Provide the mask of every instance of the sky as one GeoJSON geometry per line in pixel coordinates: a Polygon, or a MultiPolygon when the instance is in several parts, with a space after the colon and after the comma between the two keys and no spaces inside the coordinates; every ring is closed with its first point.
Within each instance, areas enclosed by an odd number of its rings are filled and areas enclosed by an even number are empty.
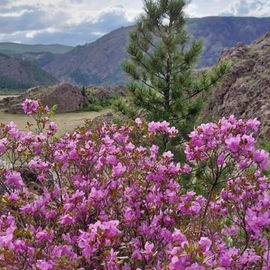
{"type": "MultiPolygon", "coordinates": [[[[14,42],[30,44],[52,44],[59,43],[73,46],[92,42],[108,32],[123,26],[133,25],[136,19],[143,11],[143,0],[0,0],[0,42],[14,42]]],[[[186,8],[186,14],[190,17],[221,16],[241,16],[270,17],[270,0],[191,0],[190,3],[186,8]]]]}

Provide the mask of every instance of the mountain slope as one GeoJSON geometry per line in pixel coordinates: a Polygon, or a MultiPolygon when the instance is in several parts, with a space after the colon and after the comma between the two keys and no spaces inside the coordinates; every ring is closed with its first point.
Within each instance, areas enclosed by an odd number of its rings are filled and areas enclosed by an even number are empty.
{"type": "Polygon", "coordinates": [[[42,68],[43,67],[51,62],[55,59],[56,56],[57,55],[50,52],[24,52],[26,53],[12,55],[16,58],[21,60],[30,62],[33,64],[38,66],[42,68]]]}
{"type": "Polygon", "coordinates": [[[128,31],[132,28],[121,28],[106,35],[94,42],[83,46],[78,46],[71,51],[65,54],[56,56],[54,60],[44,67],[45,70],[54,75],[62,81],[85,85],[94,84],[98,85],[105,84],[112,84],[110,85],[122,84],[125,78],[120,66],[121,62],[127,57],[126,49],[126,45],[128,41],[128,31]]]}
{"type": "Polygon", "coordinates": [[[26,89],[38,85],[42,85],[46,86],[55,84],[57,81],[52,75],[28,62],[22,61],[12,57],[0,53],[0,89],[26,89]]]}
{"type": "MultiPolygon", "coordinates": [[[[93,84],[102,85],[109,84],[114,85],[119,84],[123,84],[127,78],[121,69],[120,64],[128,56],[126,52],[126,46],[128,42],[128,32],[132,27],[126,27],[114,31],[104,36],[98,40],[90,44],[83,46],[79,46],[65,54],[56,56],[53,60],[44,66],[44,69],[55,76],[61,81],[85,85],[93,84]]],[[[198,67],[210,66],[215,64],[221,51],[226,47],[234,46],[237,42],[241,41],[248,44],[263,34],[270,29],[270,18],[218,17],[205,17],[207,18],[190,19],[187,23],[188,32],[196,38],[202,38],[204,42],[204,51],[198,67]]]]}
{"type": "Polygon", "coordinates": [[[43,52],[47,52],[55,54],[60,54],[65,53],[73,49],[73,47],[64,45],[56,44],[44,45],[40,44],[34,45],[29,45],[17,43],[5,42],[0,42],[0,53],[8,55],[12,55],[24,53],[29,52],[36,53],[43,52]]]}
{"type": "Polygon", "coordinates": [[[249,46],[247,46],[242,43],[238,43],[236,47],[231,48],[224,50],[219,60],[230,60],[233,64],[230,72],[221,86],[214,90],[212,99],[209,105],[205,110],[203,117],[204,121],[211,120],[216,120],[224,116],[229,116],[232,114],[239,118],[246,119],[257,117],[262,123],[262,127],[260,131],[261,138],[266,137],[269,141],[270,131],[270,55],[270,31],[249,46]]]}

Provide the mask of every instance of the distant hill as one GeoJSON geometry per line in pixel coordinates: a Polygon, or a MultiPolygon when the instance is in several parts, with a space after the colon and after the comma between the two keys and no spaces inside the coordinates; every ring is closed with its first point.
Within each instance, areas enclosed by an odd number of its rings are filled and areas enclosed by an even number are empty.
{"type": "MultiPolygon", "coordinates": [[[[129,38],[128,33],[133,27],[126,27],[115,30],[92,43],[84,46],[78,46],[64,54],[55,56],[52,60],[42,66],[45,70],[57,77],[60,81],[84,85],[86,86],[90,84],[103,85],[109,84],[112,85],[123,84],[127,79],[120,66],[121,62],[128,57],[126,51],[126,47],[129,38]]],[[[270,18],[236,17],[208,17],[204,18],[198,18],[188,20],[187,25],[188,32],[196,38],[201,38],[204,43],[204,50],[200,61],[198,65],[199,68],[214,65],[218,59],[219,55],[224,48],[233,46],[238,42],[249,44],[270,29],[270,18]]]]}
{"type": "Polygon", "coordinates": [[[0,53],[8,55],[22,54],[23,53],[30,52],[34,53],[47,52],[55,54],[61,54],[66,53],[74,48],[75,47],[57,44],[44,45],[40,44],[34,45],[29,45],[17,43],[4,42],[0,42],[0,53]]]}
{"type": "Polygon", "coordinates": [[[31,87],[39,85],[46,86],[52,85],[58,82],[52,75],[28,62],[19,60],[13,57],[2,54],[0,54],[0,89],[11,89],[22,90],[31,87]]]}

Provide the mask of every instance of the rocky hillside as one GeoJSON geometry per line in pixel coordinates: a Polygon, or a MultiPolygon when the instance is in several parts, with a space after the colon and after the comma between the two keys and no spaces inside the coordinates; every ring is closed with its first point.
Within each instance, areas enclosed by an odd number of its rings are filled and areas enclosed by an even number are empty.
{"type": "Polygon", "coordinates": [[[257,118],[262,122],[261,133],[261,138],[266,137],[269,141],[270,133],[270,51],[270,31],[249,46],[239,43],[234,47],[223,51],[220,57],[219,61],[224,60],[229,60],[233,63],[231,71],[221,86],[214,90],[212,99],[209,106],[206,109],[204,113],[204,119],[213,120],[221,118],[223,116],[228,116],[232,114],[242,119],[257,118]]]}
{"type": "Polygon", "coordinates": [[[22,61],[12,57],[0,53],[0,89],[27,89],[27,88],[39,85],[46,86],[55,84],[58,81],[52,75],[28,62],[22,61]]]}
{"type": "MultiPolygon", "coordinates": [[[[131,27],[126,27],[114,31],[104,36],[98,40],[90,44],[83,46],[79,46],[65,54],[61,55],[57,55],[54,59],[47,64],[42,66],[45,70],[57,77],[61,81],[84,85],[86,86],[90,84],[101,85],[109,84],[112,85],[123,84],[127,78],[121,70],[120,64],[127,56],[126,51],[126,47],[129,38],[128,33],[131,27]]],[[[197,19],[190,19],[187,24],[188,32],[195,37],[203,39],[204,43],[204,51],[198,67],[210,66],[215,64],[221,51],[225,48],[233,46],[240,41],[246,44],[250,43],[266,32],[270,29],[270,18],[251,18],[229,17],[208,17],[197,19]]]]}
{"type": "Polygon", "coordinates": [[[0,101],[0,109],[10,113],[23,113],[21,104],[26,98],[35,99],[40,99],[43,105],[47,104],[50,108],[57,103],[57,112],[72,112],[78,110],[82,108],[87,104],[88,100],[82,93],[79,87],[68,84],[58,84],[58,85],[46,88],[42,87],[38,87],[30,89],[23,94],[17,97],[11,97],[5,98],[0,101]]]}

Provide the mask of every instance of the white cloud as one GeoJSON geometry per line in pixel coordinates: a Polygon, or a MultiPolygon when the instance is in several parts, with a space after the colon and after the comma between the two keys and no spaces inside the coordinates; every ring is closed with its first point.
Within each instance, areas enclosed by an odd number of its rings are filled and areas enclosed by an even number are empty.
{"type": "Polygon", "coordinates": [[[107,10],[111,10],[116,9],[120,7],[125,10],[126,15],[129,20],[133,20],[142,10],[143,0],[132,0],[134,1],[126,0],[9,0],[7,4],[5,4],[5,8],[16,8],[24,6],[28,6],[42,10],[50,14],[54,14],[60,12],[67,14],[69,18],[69,21],[73,21],[76,22],[95,17],[102,12],[106,12],[107,10]]]}
{"type": "Polygon", "coordinates": [[[216,16],[222,15],[231,16],[242,16],[265,17],[270,17],[270,0],[192,0],[190,5],[187,9],[187,13],[192,17],[216,16]]]}
{"type": "MultiPolygon", "coordinates": [[[[12,41],[19,40],[26,43],[36,43],[40,42],[51,43],[66,43],[71,45],[81,44],[95,40],[100,36],[122,26],[126,26],[132,24],[134,20],[143,10],[143,0],[0,0],[0,22],[1,28],[0,41],[12,41]]],[[[221,14],[225,15],[246,16],[270,16],[270,0],[191,0],[191,4],[186,7],[186,12],[189,16],[193,17],[216,16],[221,14]]]]}
{"type": "Polygon", "coordinates": [[[33,12],[32,10],[24,9],[23,10],[16,12],[10,12],[4,13],[0,13],[0,17],[5,17],[9,18],[7,17],[11,18],[20,17],[27,13],[29,13],[33,12]]]}
{"type": "Polygon", "coordinates": [[[31,39],[38,35],[39,34],[45,33],[49,33],[51,34],[56,33],[60,31],[59,29],[48,27],[50,28],[39,30],[30,31],[25,34],[25,37],[31,39]]]}
{"type": "Polygon", "coordinates": [[[100,37],[106,34],[107,33],[101,32],[92,32],[92,34],[98,37],[100,37]]]}
{"type": "Polygon", "coordinates": [[[142,0],[135,0],[131,2],[126,0],[34,0],[0,0],[0,22],[2,35],[0,37],[0,41],[8,41],[22,40],[22,42],[31,43],[37,42],[41,39],[47,43],[53,42],[56,37],[55,33],[57,32],[61,38],[57,38],[58,42],[61,43],[61,39],[71,45],[75,45],[93,41],[102,35],[122,26],[126,26],[133,23],[133,19],[141,12],[142,4],[142,0]]]}
{"type": "Polygon", "coordinates": [[[270,16],[270,1],[268,0],[234,0],[229,6],[227,9],[220,13],[221,15],[242,16],[243,16],[265,17],[270,16]]]}
{"type": "Polygon", "coordinates": [[[198,11],[198,7],[199,9],[198,5],[197,5],[193,3],[190,4],[186,7],[185,12],[191,17],[195,17],[199,14],[197,13],[198,11]]]}

